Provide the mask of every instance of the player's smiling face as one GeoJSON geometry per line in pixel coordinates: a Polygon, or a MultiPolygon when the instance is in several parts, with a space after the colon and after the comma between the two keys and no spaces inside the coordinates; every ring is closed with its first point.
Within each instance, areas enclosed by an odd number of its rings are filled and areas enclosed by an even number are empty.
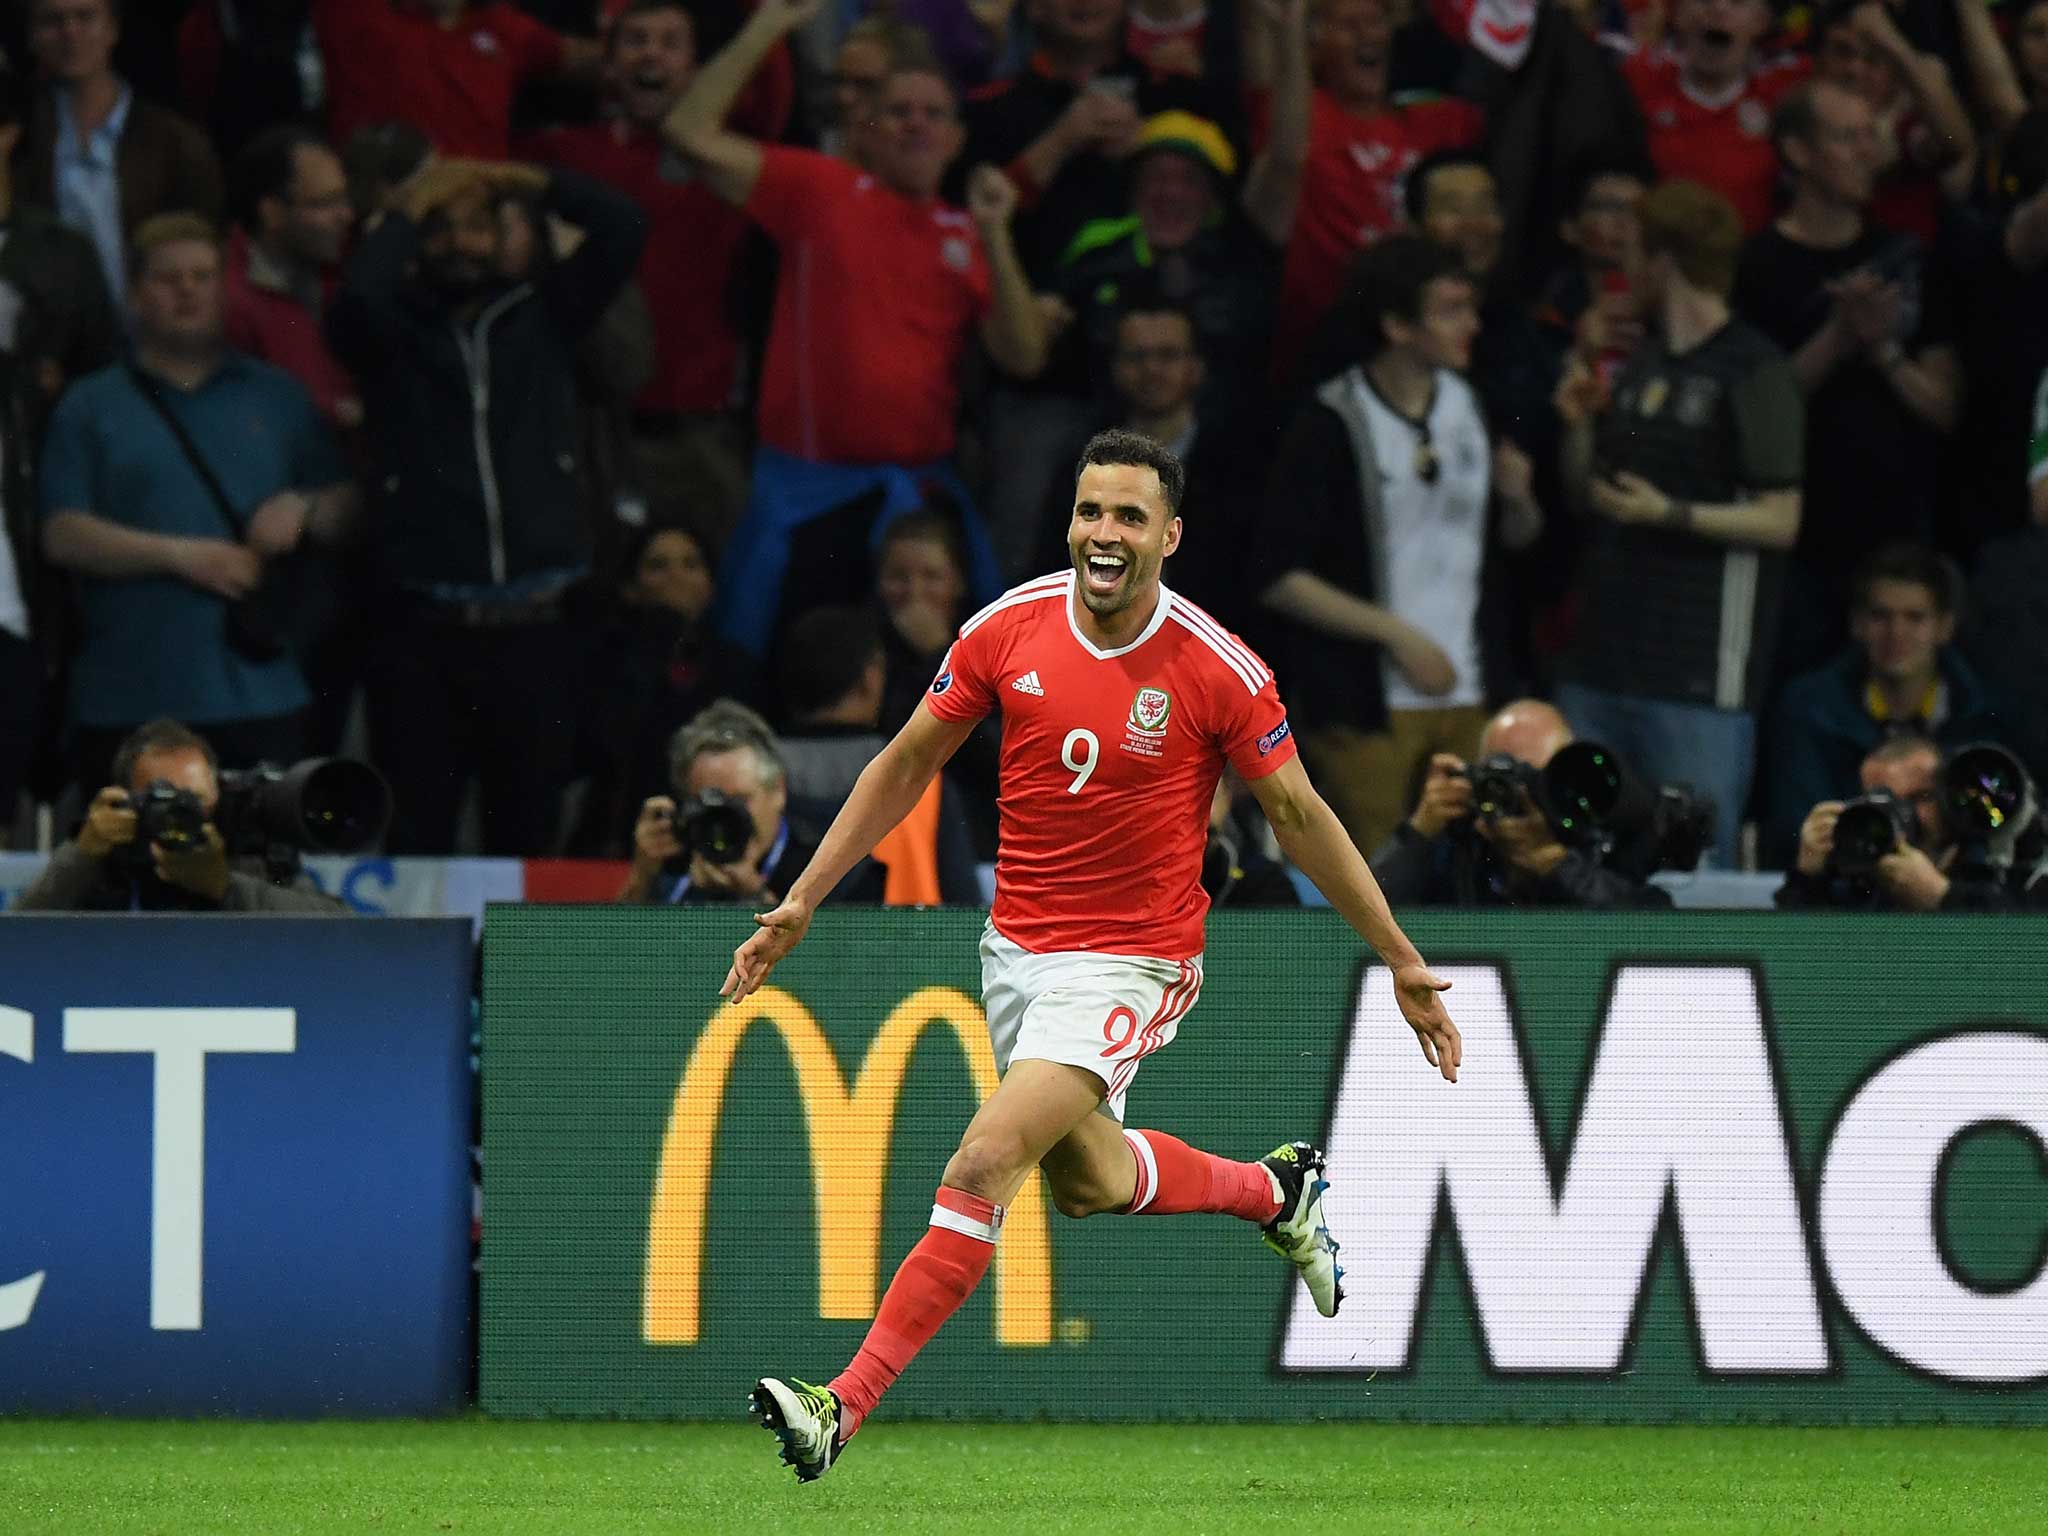
{"type": "Polygon", "coordinates": [[[1181,520],[1170,513],[1157,472],[1148,466],[1101,464],[1087,466],[1078,478],[1069,545],[1082,600],[1094,616],[1106,618],[1121,612],[1156,588],[1164,559],[1178,548],[1181,520]]]}

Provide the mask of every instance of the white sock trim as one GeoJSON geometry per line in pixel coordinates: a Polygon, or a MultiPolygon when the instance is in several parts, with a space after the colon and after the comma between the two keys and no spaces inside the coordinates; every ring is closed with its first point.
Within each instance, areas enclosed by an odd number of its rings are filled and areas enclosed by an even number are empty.
{"type": "Polygon", "coordinates": [[[934,1204],[929,1222],[930,1226],[946,1229],[994,1245],[1000,1229],[1002,1208],[997,1206],[995,1222],[985,1223],[941,1205],[934,1204]]]}
{"type": "Polygon", "coordinates": [[[1153,1202],[1159,1188],[1159,1177],[1153,1150],[1141,1132],[1127,1128],[1122,1133],[1133,1149],[1140,1165],[1140,1183],[1142,1187],[1142,1198],[1134,1199],[1126,1214],[1138,1214],[1153,1202]]]}

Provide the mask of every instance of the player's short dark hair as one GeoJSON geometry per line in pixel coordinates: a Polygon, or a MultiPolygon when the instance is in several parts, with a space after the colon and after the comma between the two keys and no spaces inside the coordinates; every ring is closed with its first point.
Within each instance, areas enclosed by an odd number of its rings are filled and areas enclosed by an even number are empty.
{"type": "Polygon", "coordinates": [[[1918,585],[1927,591],[1937,612],[1944,616],[1954,616],[1961,610],[1965,580],[1955,561],[1930,547],[1906,542],[1893,542],[1873,551],[1856,570],[1853,586],[1854,606],[1859,610],[1868,605],[1875,584],[1882,581],[1918,585]]]}
{"type": "Polygon", "coordinates": [[[859,684],[866,670],[882,655],[882,641],[876,618],[866,609],[849,606],[829,606],[815,609],[799,617],[784,636],[779,674],[782,701],[789,718],[797,721],[843,702],[859,684]]]}
{"type": "Polygon", "coordinates": [[[1341,312],[1333,324],[1348,332],[1352,344],[1351,361],[1370,360],[1389,345],[1383,324],[1388,317],[1419,324],[1426,289],[1443,278],[1471,279],[1459,254],[1420,234],[1398,233],[1376,242],[1358,255],[1347,274],[1341,312]]]}
{"type": "Polygon", "coordinates": [[[156,719],[136,728],[118,746],[111,765],[112,784],[125,789],[130,786],[136,765],[143,756],[186,750],[199,750],[211,769],[218,773],[219,764],[215,750],[205,738],[181,722],[166,717],[156,719]]]}
{"type": "Polygon", "coordinates": [[[1089,466],[1113,465],[1151,468],[1157,474],[1170,516],[1179,516],[1186,484],[1185,468],[1179,458],[1163,445],[1142,434],[1124,429],[1112,429],[1095,434],[1085,446],[1076,466],[1076,481],[1089,466]]]}
{"type": "Polygon", "coordinates": [[[288,122],[262,130],[249,141],[235,159],[230,174],[230,206],[234,219],[246,229],[256,230],[259,204],[266,197],[286,197],[294,180],[298,152],[303,149],[326,150],[326,138],[303,125],[288,122]]]}
{"type": "Polygon", "coordinates": [[[1620,147],[1602,147],[1578,159],[1573,166],[1568,181],[1568,193],[1565,208],[1571,217],[1582,214],[1595,186],[1604,178],[1624,178],[1635,181],[1647,189],[1655,184],[1657,178],[1653,168],[1642,154],[1620,147]]]}
{"type": "Polygon", "coordinates": [[[1454,168],[1477,168],[1494,177],[1492,166],[1483,154],[1469,147],[1448,147],[1432,151],[1417,161],[1406,174],[1403,187],[1403,202],[1406,221],[1413,226],[1419,226],[1426,211],[1428,181],[1439,171],[1454,168]]]}

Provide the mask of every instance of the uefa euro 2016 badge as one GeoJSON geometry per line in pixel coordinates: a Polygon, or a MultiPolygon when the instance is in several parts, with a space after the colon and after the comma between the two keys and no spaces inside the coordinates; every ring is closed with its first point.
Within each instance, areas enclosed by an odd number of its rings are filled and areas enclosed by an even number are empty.
{"type": "Polygon", "coordinates": [[[949,236],[942,242],[941,253],[943,263],[950,269],[957,272],[963,272],[968,269],[971,259],[971,252],[968,242],[963,238],[956,236],[949,236]]]}

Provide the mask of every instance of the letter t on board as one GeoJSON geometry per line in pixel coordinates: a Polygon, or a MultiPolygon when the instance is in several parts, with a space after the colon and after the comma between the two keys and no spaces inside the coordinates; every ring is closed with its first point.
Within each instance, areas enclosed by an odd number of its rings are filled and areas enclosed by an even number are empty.
{"type": "Polygon", "coordinates": [[[210,1053],[289,1053],[295,1050],[296,1016],[293,1009],[205,1008],[67,1008],[64,1013],[64,1047],[67,1052],[141,1053],[154,1056],[154,1115],[152,1145],[151,1328],[162,1330],[196,1330],[201,1326],[204,1160],[205,1056],[210,1053]]]}

